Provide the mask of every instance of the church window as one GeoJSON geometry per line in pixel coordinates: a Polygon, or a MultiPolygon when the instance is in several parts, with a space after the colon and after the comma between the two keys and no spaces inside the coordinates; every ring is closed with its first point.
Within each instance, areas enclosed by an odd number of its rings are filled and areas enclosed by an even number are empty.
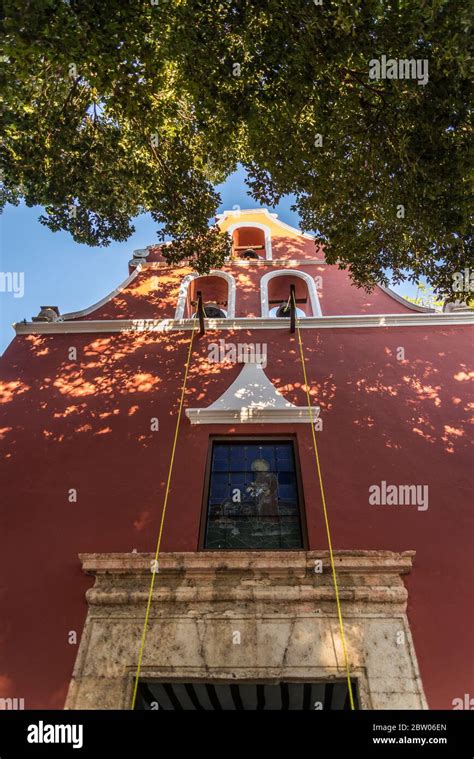
{"type": "Polygon", "coordinates": [[[220,439],[212,441],[208,469],[206,493],[206,511],[202,547],[206,549],[261,549],[265,550],[300,549],[304,547],[301,515],[302,503],[298,469],[293,440],[268,438],[264,439],[220,439]]]}

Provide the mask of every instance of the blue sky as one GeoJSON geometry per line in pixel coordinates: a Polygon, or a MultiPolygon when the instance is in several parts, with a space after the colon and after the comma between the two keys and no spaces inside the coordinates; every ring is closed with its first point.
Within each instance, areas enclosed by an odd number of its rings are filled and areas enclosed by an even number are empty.
{"type": "MultiPolygon", "coordinates": [[[[16,297],[10,292],[0,292],[0,353],[15,336],[11,324],[38,314],[41,305],[54,305],[59,307],[61,313],[83,309],[101,299],[128,276],[128,263],[134,249],[144,247],[157,241],[156,224],[148,214],[135,219],[135,233],[124,243],[111,243],[107,248],[94,248],[75,243],[67,232],[52,232],[37,220],[43,210],[39,207],[28,208],[23,204],[17,207],[8,206],[0,218],[0,272],[24,272],[24,297],[16,297]]],[[[258,206],[247,193],[244,170],[240,169],[218,188],[222,201],[219,212],[237,205],[244,209],[258,206]]],[[[274,209],[282,220],[294,226],[299,227],[299,216],[290,210],[292,199],[288,196],[274,209]]],[[[415,295],[416,287],[406,283],[393,289],[403,295],[415,295]]]]}

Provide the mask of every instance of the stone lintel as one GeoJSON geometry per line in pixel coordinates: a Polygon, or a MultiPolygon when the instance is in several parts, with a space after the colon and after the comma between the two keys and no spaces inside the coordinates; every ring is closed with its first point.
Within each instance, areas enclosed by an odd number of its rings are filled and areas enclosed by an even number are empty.
{"type": "MultiPolygon", "coordinates": [[[[197,552],[162,553],[159,557],[159,575],[209,575],[256,574],[301,577],[314,573],[315,562],[321,559],[324,571],[330,568],[329,551],[203,551],[197,552]]],[[[411,571],[415,551],[394,552],[390,551],[340,550],[333,552],[334,560],[337,573],[361,573],[404,574],[411,571]]],[[[154,553],[83,553],[79,555],[84,573],[93,575],[108,574],[144,574],[149,575],[154,553]]]]}
{"type": "MultiPolygon", "coordinates": [[[[206,606],[210,612],[213,604],[243,605],[256,604],[260,607],[296,608],[303,606],[328,612],[335,604],[335,595],[328,551],[270,552],[207,551],[196,553],[165,553],[160,556],[153,591],[153,604],[173,604],[206,606]]],[[[391,605],[402,613],[406,610],[407,592],[400,575],[410,572],[414,551],[396,553],[388,551],[337,551],[334,555],[340,600],[356,614],[360,610],[378,614],[381,605],[391,605]]],[[[87,591],[87,601],[91,607],[127,606],[146,605],[148,598],[154,554],[129,553],[125,554],[81,554],[83,571],[96,577],[95,585],[87,591]]]]}

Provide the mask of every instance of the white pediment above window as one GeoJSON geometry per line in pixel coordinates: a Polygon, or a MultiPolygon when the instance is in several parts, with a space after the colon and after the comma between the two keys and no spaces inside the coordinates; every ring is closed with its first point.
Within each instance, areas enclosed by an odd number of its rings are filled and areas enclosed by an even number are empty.
{"type": "Polygon", "coordinates": [[[216,401],[206,408],[197,408],[187,409],[185,413],[192,424],[206,424],[279,423],[306,423],[317,420],[320,408],[314,405],[310,410],[307,406],[300,407],[296,406],[285,399],[268,378],[260,362],[245,363],[239,375],[224,393],[216,401]]]}

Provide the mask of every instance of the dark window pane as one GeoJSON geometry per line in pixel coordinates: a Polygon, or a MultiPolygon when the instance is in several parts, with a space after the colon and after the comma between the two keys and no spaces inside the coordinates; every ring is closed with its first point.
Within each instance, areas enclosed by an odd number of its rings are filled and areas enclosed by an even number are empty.
{"type": "Polygon", "coordinates": [[[239,488],[243,492],[247,483],[248,479],[245,472],[238,471],[230,472],[231,487],[239,488]]]}
{"type": "Polygon", "coordinates": [[[279,475],[279,485],[289,485],[296,486],[296,479],[293,471],[288,471],[280,469],[278,469],[279,475]]]}
{"type": "Polygon", "coordinates": [[[213,447],[205,541],[205,547],[213,549],[296,549],[303,547],[299,510],[293,444],[284,442],[272,443],[268,441],[247,443],[249,442],[215,443],[213,447]]]}
{"type": "Polygon", "coordinates": [[[228,460],[229,445],[221,445],[217,443],[213,447],[213,456],[214,460],[228,460]]]}
{"type": "Polygon", "coordinates": [[[244,448],[240,446],[230,446],[230,464],[232,468],[245,469],[246,459],[246,453],[244,448]]]}
{"type": "Polygon", "coordinates": [[[298,501],[297,490],[296,486],[292,485],[279,485],[279,501],[287,503],[292,501],[296,502],[298,501]]]}
{"type": "Polygon", "coordinates": [[[223,471],[227,472],[229,468],[228,462],[224,460],[217,460],[213,462],[213,467],[212,467],[214,471],[223,471]]]}

